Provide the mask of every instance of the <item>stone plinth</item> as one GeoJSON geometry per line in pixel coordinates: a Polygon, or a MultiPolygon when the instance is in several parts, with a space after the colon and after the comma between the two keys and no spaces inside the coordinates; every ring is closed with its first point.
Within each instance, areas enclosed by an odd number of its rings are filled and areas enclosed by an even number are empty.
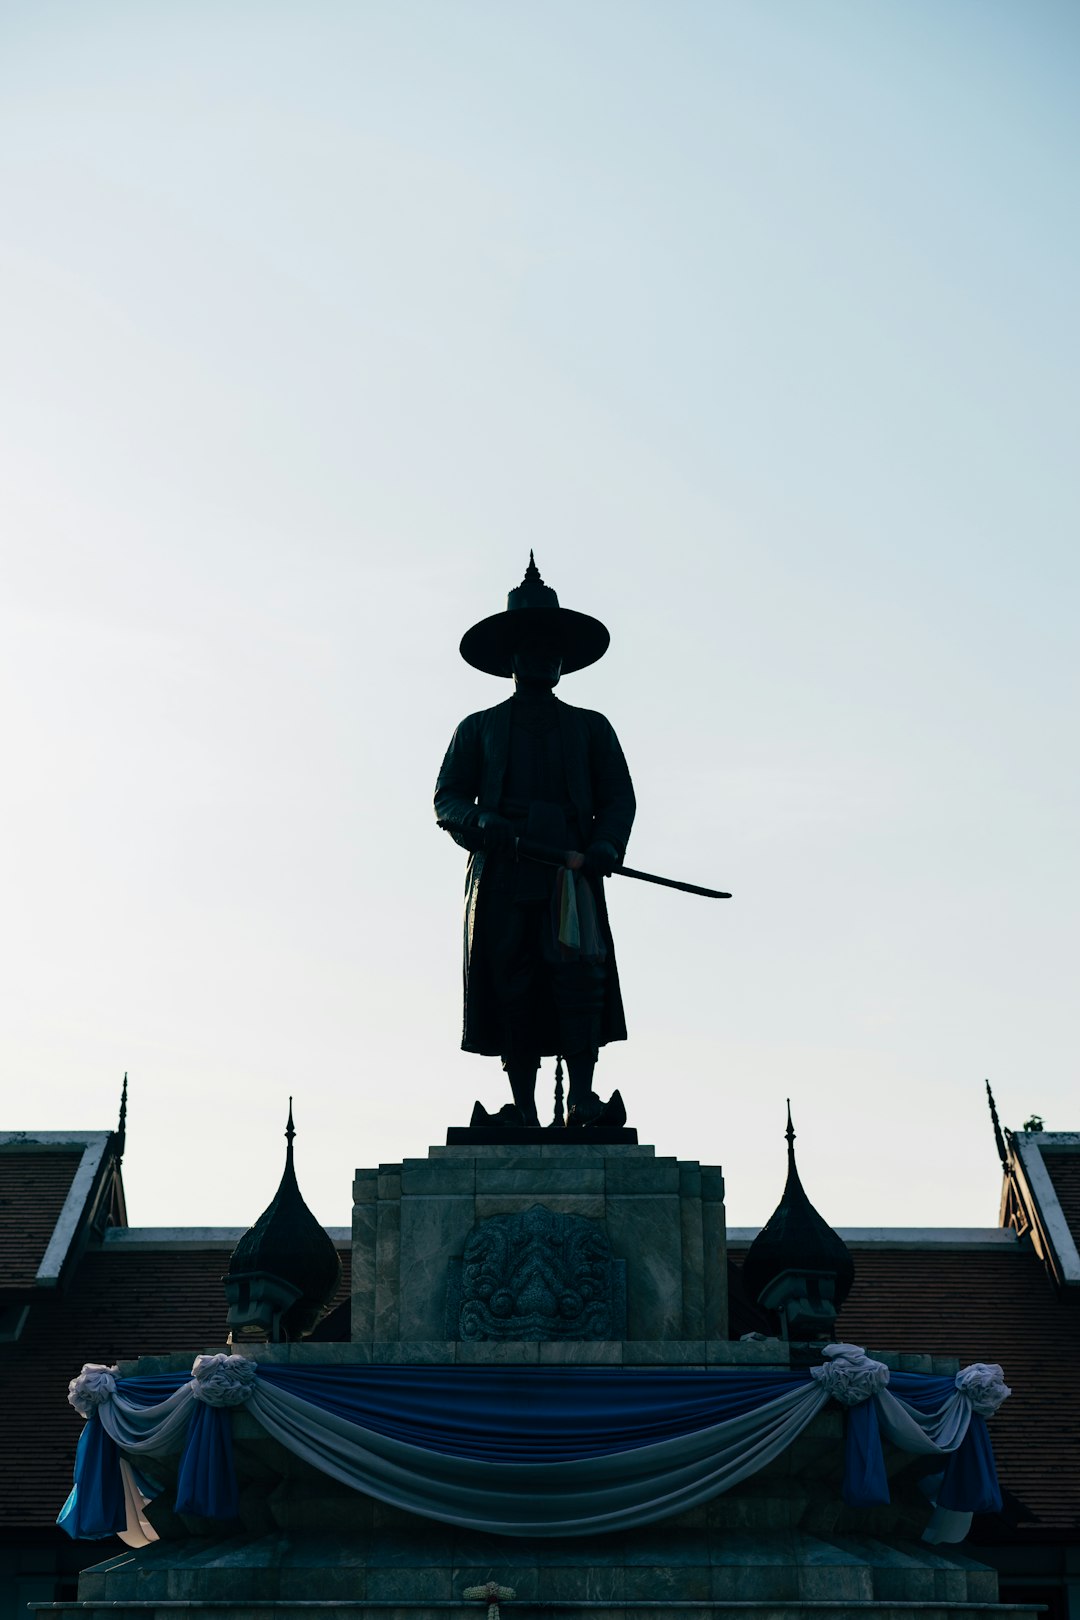
{"type": "MultiPolygon", "coordinates": [[[[463,1601],[464,1590],[493,1581],[517,1593],[503,1608],[504,1620],[756,1620],[914,1620],[986,1620],[1030,1611],[997,1606],[997,1576],[962,1553],[919,1545],[929,1508],[917,1484],[925,1464],[891,1451],[887,1457],[893,1501],[887,1508],[851,1509],[842,1503],[843,1415],[829,1406],[780,1458],[726,1493],[691,1511],[633,1531],[559,1541],[496,1536],[418,1517],[350,1490],[285,1451],[242,1407],[232,1417],[241,1520],[233,1529],[178,1516],[170,1506],[179,1456],[153,1463],[164,1488],[147,1513],[162,1540],[83,1572],[79,1604],[46,1606],[61,1620],[170,1620],[177,1609],[212,1608],[218,1620],[376,1620],[486,1620],[486,1605],[463,1601]]],[[[357,1172],[354,1188],[352,1343],[251,1347],[244,1351],[257,1361],[292,1365],[579,1364],[632,1367],[788,1367],[800,1349],[774,1340],[737,1344],[727,1340],[726,1249],[721,1170],[658,1156],[646,1145],[469,1144],[430,1149],[429,1157],[357,1172]],[[497,1336],[471,1338],[459,1302],[492,1281],[479,1319],[497,1336]],[[516,1321],[554,1322],[561,1336],[497,1337],[516,1321]],[[598,1321],[620,1324],[621,1337],[573,1337],[596,1332],[598,1321]]],[[[125,1376],[189,1370],[191,1352],[124,1365],[125,1376]]],[[[929,1374],[957,1370],[942,1358],[880,1357],[929,1374]]]]}
{"type": "Polygon", "coordinates": [[[473,1229],[490,1217],[525,1213],[538,1205],[551,1212],[601,1222],[614,1256],[626,1266],[626,1341],[717,1341],[727,1334],[726,1243],[721,1169],[656,1156],[648,1145],[544,1145],[434,1147],[427,1158],[357,1171],[354,1183],[352,1338],[371,1345],[447,1341],[447,1292],[452,1262],[460,1260],[473,1229]]]}

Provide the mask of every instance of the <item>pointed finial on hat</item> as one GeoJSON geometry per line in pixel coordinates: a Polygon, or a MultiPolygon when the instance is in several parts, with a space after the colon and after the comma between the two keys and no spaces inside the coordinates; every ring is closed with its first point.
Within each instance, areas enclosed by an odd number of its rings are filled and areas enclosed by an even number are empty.
{"type": "Polygon", "coordinates": [[[128,1093],[128,1076],[126,1070],[123,1079],[117,1134],[117,1159],[122,1159],[126,1143],[126,1124],[128,1093]]]}
{"type": "Polygon", "coordinates": [[[524,586],[526,584],[543,585],[543,581],[536,565],[533,551],[530,547],[530,554],[529,563],[522,582],[524,586]]]}
{"type": "Polygon", "coordinates": [[[291,1161],[293,1152],[293,1143],[296,1133],[293,1120],[293,1100],[291,1095],[289,1101],[289,1110],[286,1130],[285,1134],[287,1142],[287,1159],[291,1161]]]}
{"type": "Polygon", "coordinates": [[[789,1097],[787,1100],[787,1123],[785,1133],[788,1145],[789,1158],[793,1158],[794,1152],[794,1143],[796,1136],[793,1126],[790,1103],[789,1097]]]}
{"type": "Polygon", "coordinates": [[[995,1103],[989,1080],[985,1079],[985,1084],[987,1097],[998,1155],[1004,1171],[1008,1172],[1009,1160],[1006,1142],[1006,1138],[1009,1134],[1006,1127],[1004,1134],[1000,1125],[995,1103]]]}

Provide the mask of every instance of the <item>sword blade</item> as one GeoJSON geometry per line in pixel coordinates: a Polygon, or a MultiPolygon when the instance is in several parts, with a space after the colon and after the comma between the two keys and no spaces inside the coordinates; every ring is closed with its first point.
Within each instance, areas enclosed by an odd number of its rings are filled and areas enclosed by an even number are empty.
{"type": "Polygon", "coordinates": [[[723,891],[717,891],[698,885],[668,878],[623,866],[618,866],[613,869],[613,876],[622,876],[654,884],[705,897],[723,899],[732,898],[732,893],[723,891]]]}
{"type": "MultiPolygon", "coordinates": [[[[668,878],[619,865],[613,869],[613,875],[626,877],[709,898],[725,899],[733,897],[730,892],[713,890],[699,885],[668,878]]],[[[548,847],[523,837],[517,837],[514,841],[514,850],[519,858],[556,866],[564,866],[566,852],[548,847]]]]}

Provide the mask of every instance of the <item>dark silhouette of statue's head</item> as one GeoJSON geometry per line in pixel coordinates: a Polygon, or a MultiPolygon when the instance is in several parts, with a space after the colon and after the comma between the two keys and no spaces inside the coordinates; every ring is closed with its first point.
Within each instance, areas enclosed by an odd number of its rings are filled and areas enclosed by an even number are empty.
{"type": "Polygon", "coordinates": [[[463,637],[459,648],[464,659],[474,667],[495,676],[526,678],[553,686],[561,674],[571,673],[597,661],[606,652],[610,639],[608,629],[595,618],[560,606],[557,593],[543,582],[530,551],[530,561],[521,585],[509,591],[506,610],[474,625],[463,637]],[[545,648],[543,656],[544,674],[525,676],[517,661],[525,658],[531,670],[539,667],[541,645],[545,648]],[[550,676],[555,654],[560,665],[557,674],[550,676]]]}

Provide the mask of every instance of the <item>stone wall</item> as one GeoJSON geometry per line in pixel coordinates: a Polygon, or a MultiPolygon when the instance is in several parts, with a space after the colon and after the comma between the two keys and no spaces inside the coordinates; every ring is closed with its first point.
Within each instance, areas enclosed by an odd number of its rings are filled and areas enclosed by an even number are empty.
{"type": "MultiPolygon", "coordinates": [[[[705,1362],[704,1341],[727,1337],[726,1247],[723,1179],[721,1169],[654,1155],[653,1147],[633,1145],[601,1147],[562,1144],[432,1147],[427,1158],[357,1171],[354,1183],[352,1339],[359,1344],[425,1343],[433,1347],[447,1340],[446,1299],[451,1260],[460,1259],[473,1227],[492,1216],[523,1213],[534,1206],[603,1223],[614,1255],[626,1266],[627,1342],[688,1342],[695,1347],[684,1359],[705,1362]]],[[[622,1361],[613,1348],[599,1359],[622,1361]]]]}

